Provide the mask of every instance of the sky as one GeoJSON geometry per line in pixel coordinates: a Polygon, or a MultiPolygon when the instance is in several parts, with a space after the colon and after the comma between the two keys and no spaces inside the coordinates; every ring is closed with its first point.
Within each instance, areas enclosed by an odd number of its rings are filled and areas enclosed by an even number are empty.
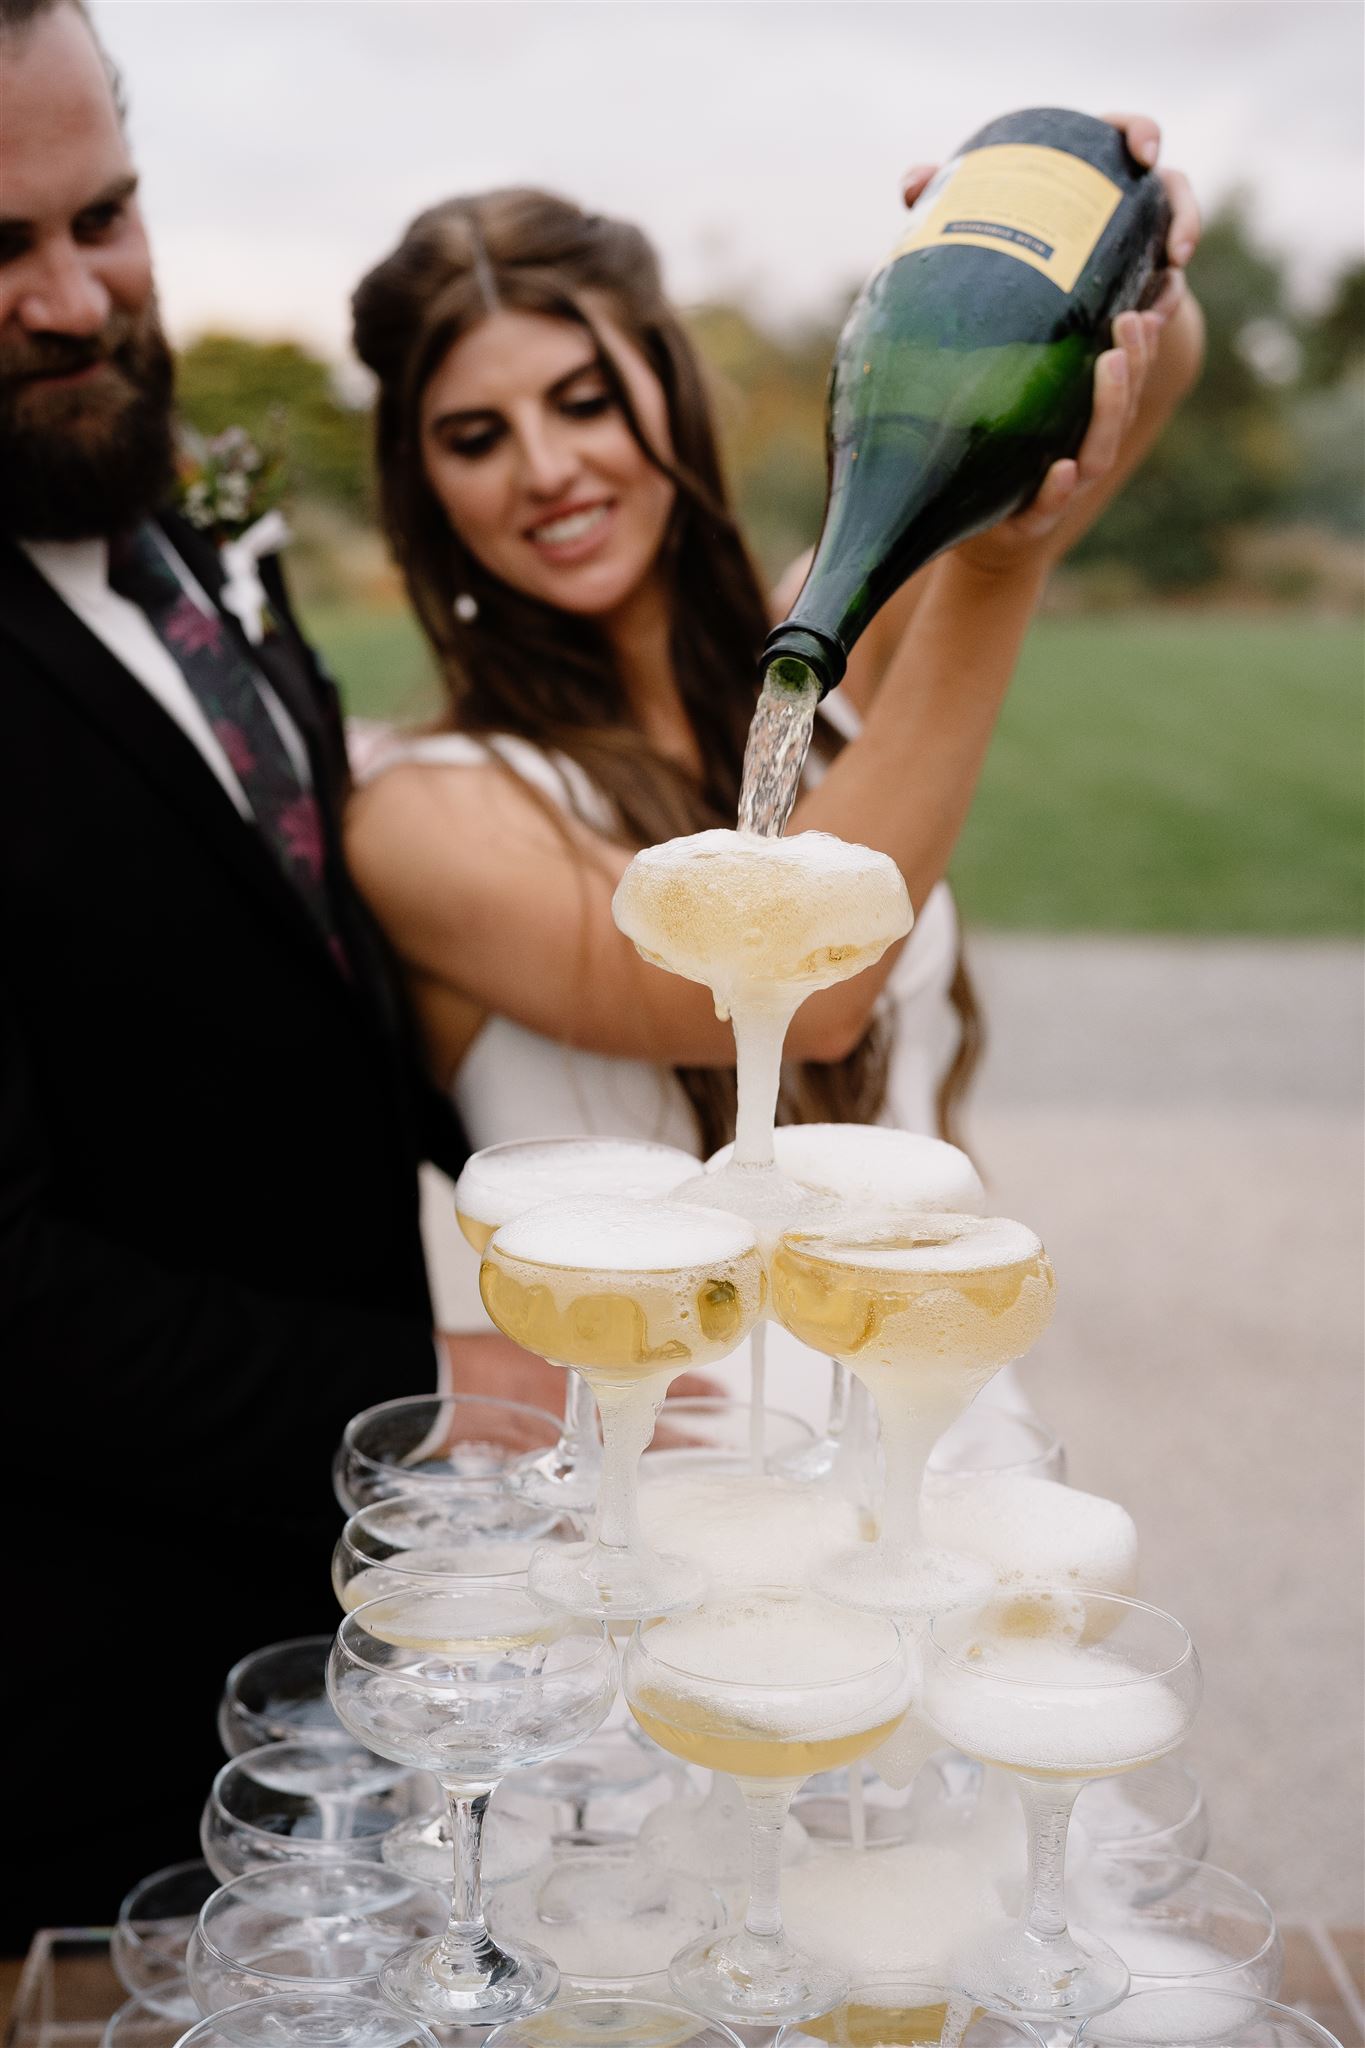
{"type": "Polygon", "coordinates": [[[538,183],[641,223],[660,249],[670,290],[686,304],[727,293],[778,324],[839,307],[896,236],[902,168],[942,157],[994,114],[1035,104],[1151,111],[1164,126],[1163,159],[1189,171],[1207,207],[1241,184],[1249,189],[1257,234],[1288,257],[1300,293],[1319,296],[1336,268],[1361,252],[1365,11],[1356,0],[93,0],[96,22],[124,77],[168,323],[177,341],[211,326],[302,339],[340,359],[347,353],[347,297],[361,273],[392,246],[410,216],[438,198],[502,183],[538,183]]]}

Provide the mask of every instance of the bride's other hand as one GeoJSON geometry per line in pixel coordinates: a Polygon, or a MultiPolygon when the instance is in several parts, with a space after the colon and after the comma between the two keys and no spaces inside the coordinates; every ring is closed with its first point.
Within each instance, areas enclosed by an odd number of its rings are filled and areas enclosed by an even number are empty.
{"type": "MultiPolygon", "coordinates": [[[[1188,176],[1176,168],[1159,169],[1172,214],[1166,244],[1167,272],[1156,300],[1142,315],[1153,334],[1175,313],[1185,293],[1184,271],[1197,248],[1202,230],[1200,213],[1188,176]]],[[[1160,126],[1152,117],[1132,112],[1114,112],[1101,117],[1122,132],[1131,157],[1151,169],[1157,166],[1161,140],[1160,126]]],[[[907,207],[913,206],[939,167],[933,164],[915,164],[902,175],[902,196],[907,207]]]]}

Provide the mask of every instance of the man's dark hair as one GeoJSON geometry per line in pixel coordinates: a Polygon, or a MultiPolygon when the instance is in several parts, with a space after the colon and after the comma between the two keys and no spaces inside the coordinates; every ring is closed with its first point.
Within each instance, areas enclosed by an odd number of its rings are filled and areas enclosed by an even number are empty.
{"type": "Polygon", "coordinates": [[[63,6],[72,8],[82,19],[107,73],[120,121],[125,118],[126,104],[120,75],[98,35],[85,0],[0,0],[0,42],[18,37],[36,22],[63,6]]]}

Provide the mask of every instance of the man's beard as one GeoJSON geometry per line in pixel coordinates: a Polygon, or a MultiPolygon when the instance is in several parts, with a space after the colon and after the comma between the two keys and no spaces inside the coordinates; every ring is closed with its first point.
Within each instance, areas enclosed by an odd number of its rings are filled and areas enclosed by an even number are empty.
{"type": "Polygon", "coordinates": [[[116,314],[99,335],[85,338],[53,334],[30,337],[22,347],[0,350],[0,533],[31,540],[68,540],[105,536],[133,526],[165,500],[174,478],[173,361],[153,304],[138,319],[116,314]],[[45,389],[38,378],[75,372],[94,364],[104,365],[89,383],[45,389]]]}

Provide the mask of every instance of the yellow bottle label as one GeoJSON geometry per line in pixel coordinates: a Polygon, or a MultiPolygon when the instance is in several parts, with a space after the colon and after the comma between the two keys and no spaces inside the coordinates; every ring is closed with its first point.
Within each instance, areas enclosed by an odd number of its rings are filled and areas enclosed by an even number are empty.
{"type": "Polygon", "coordinates": [[[1010,254],[1044,274],[1064,292],[1070,293],[1122,197],[1121,189],[1089,163],[1065,151],[1037,145],[999,143],[974,150],[942,167],[913,207],[907,231],[891,252],[888,263],[917,248],[952,244],[982,247],[1010,254]]]}

